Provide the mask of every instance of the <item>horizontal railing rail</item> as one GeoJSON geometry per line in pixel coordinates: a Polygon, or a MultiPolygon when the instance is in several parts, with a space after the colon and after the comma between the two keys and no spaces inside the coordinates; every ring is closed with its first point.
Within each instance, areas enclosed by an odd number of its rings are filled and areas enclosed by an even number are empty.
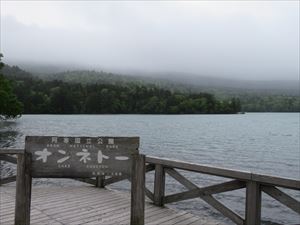
{"type": "MultiPolygon", "coordinates": [[[[263,191],[274,199],[300,215],[300,202],[278,188],[282,188],[300,191],[300,180],[267,175],[216,167],[162,158],[156,157],[146,156],[146,167],[145,172],[155,171],[154,178],[154,190],[145,189],[145,194],[155,205],[162,206],[166,204],[191,199],[200,198],[238,225],[256,225],[260,224],[261,218],[261,195],[263,191]],[[220,193],[236,190],[246,188],[245,219],[241,216],[215,198],[214,195],[220,193]],[[232,179],[228,181],[204,187],[200,187],[181,174],[178,170],[186,171],[232,179]],[[165,187],[166,189],[165,178],[167,174],[184,186],[186,190],[175,194],[165,195],[165,187]]],[[[102,188],[113,183],[121,181],[126,179],[130,180],[129,176],[108,177],[104,176],[98,176],[95,178],[76,179],[102,188]]],[[[0,159],[12,163],[17,163],[16,158],[11,155],[19,154],[23,154],[25,150],[19,149],[0,149],[0,159]]],[[[13,176],[0,179],[0,185],[15,181],[16,176],[13,176]]]]}
{"type": "Polygon", "coordinates": [[[300,202],[279,189],[277,187],[300,191],[300,181],[295,179],[279,177],[267,175],[229,169],[191,163],[175,160],[166,159],[149,156],[145,158],[147,163],[155,166],[154,192],[148,193],[153,196],[154,204],[161,206],[168,203],[176,202],[196,198],[200,198],[238,225],[257,225],[261,223],[261,196],[262,192],[267,194],[296,213],[300,214],[300,202]],[[215,194],[241,189],[246,187],[245,219],[241,216],[222,203],[213,196],[215,194]],[[222,177],[232,179],[232,180],[217,184],[205,187],[199,187],[180,173],[177,169],[181,170],[222,177]],[[188,190],[169,195],[165,195],[165,178],[166,174],[172,177],[185,187],[188,190]]]}
{"type": "Polygon", "coordinates": [[[203,165],[175,160],[146,156],[146,162],[152,164],[162,165],[165,167],[175,168],[189,171],[201,173],[211,175],[247,181],[251,181],[283,187],[296,190],[300,190],[300,181],[295,179],[273,176],[261,174],[253,173],[246,171],[235,170],[215,167],[211,166],[203,165]]]}
{"type": "MultiPolygon", "coordinates": [[[[17,158],[13,156],[19,154],[24,154],[24,149],[10,149],[6,148],[4,149],[0,149],[0,162],[3,161],[5,161],[13,164],[17,164],[17,158]]],[[[16,181],[16,175],[14,175],[6,177],[1,177],[2,175],[4,174],[0,173],[1,176],[0,177],[0,186],[4,184],[10,183],[16,181]]]]}

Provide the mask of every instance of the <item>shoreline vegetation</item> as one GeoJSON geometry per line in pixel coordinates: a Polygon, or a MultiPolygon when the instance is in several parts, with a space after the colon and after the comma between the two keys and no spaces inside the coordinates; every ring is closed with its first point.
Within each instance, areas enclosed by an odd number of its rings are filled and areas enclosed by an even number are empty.
{"type": "MultiPolygon", "coordinates": [[[[14,94],[12,86],[10,81],[7,79],[0,73],[0,122],[2,118],[3,119],[8,119],[15,118],[21,115],[22,111],[23,111],[23,107],[22,103],[18,100],[16,95],[14,94]]],[[[1,61],[2,54],[0,52],[0,72],[4,65],[1,61]]]]}
{"type": "Polygon", "coordinates": [[[4,65],[2,62],[1,77],[1,89],[0,102],[2,118],[14,118],[22,114],[163,114],[167,115],[178,114],[241,114],[245,112],[300,112],[299,108],[300,100],[299,96],[277,95],[269,95],[242,93],[238,95],[225,94],[221,96],[217,94],[202,92],[197,92],[189,90],[187,85],[185,90],[181,88],[177,90],[175,84],[168,84],[158,85],[149,83],[133,78],[128,79],[119,75],[102,72],[88,71],[68,71],[63,73],[44,76],[32,74],[23,70],[16,66],[4,65]],[[92,82],[89,81],[89,74],[92,73],[92,82]],[[4,103],[5,98],[11,99],[4,103]],[[99,76],[97,81],[97,72],[99,76]]]}

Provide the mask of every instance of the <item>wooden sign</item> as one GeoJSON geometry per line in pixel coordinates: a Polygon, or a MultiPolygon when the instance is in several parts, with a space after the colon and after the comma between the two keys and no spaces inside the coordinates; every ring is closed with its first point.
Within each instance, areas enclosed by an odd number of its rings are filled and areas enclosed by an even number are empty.
{"type": "Polygon", "coordinates": [[[139,137],[66,137],[44,136],[27,136],[25,140],[25,153],[18,155],[15,214],[15,225],[30,225],[30,212],[32,181],[32,177],[78,178],[82,178],[100,176],[115,176],[130,175],[131,185],[131,210],[130,225],[144,225],[145,183],[145,156],[138,153],[139,141],[139,137]]]}
{"type": "Polygon", "coordinates": [[[45,136],[27,136],[25,142],[25,152],[31,154],[31,177],[51,177],[82,178],[100,176],[102,175],[115,176],[129,175],[131,173],[132,163],[132,156],[138,154],[139,141],[139,137],[67,137],[45,136]]]}

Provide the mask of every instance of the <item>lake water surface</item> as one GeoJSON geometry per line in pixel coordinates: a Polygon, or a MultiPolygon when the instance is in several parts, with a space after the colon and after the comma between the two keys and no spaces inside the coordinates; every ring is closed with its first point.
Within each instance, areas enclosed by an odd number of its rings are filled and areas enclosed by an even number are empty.
{"type": "MultiPolygon", "coordinates": [[[[182,160],[203,164],[287,177],[300,179],[300,161],[299,138],[300,134],[299,113],[248,113],[240,115],[25,115],[15,121],[0,122],[0,147],[24,147],[24,140],[26,135],[88,136],[140,136],[141,140],[140,150],[143,154],[182,160]]],[[[266,224],[276,223],[283,224],[300,224],[300,219],[299,215],[275,202],[269,196],[263,195],[262,216],[266,224]]],[[[212,217],[229,224],[231,223],[201,200],[191,200],[170,205],[173,207],[187,210],[207,218],[212,217]]],[[[217,195],[220,200],[240,214],[244,215],[245,190],[231,192],[217,195]]],[[[206,186],[225,180],[221,178],[191,173],[184,173],[200,186],[206,186]]],[[[167,194],[182,190],[181,186],[171,179],[167,179],[167,194]]],[[[121,189],[127,189],[128,185],[124,182],[114,186],[121,189]]],[[[151,188],[153,176],[147,179],[147,185],[151,188]]],[[[287,191],[300,200],[300,194],[287,191]]],[[[10,174],[9,168],[4,169],[10,174]]]]}

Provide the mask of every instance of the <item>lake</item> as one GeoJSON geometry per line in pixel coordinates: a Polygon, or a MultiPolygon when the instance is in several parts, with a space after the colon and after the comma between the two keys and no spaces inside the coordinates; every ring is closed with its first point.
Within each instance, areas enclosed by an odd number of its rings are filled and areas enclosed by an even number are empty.
{"type": "MultiPolygon", "coordinates": [[[[299,147],[300,125],[299,121],[300,113],[248,113],[239,115],[24,115],[15,121],[0,122],[0,147],[24,147],[24,140],[26,135],[80,136],[140,136],[141,140],[140,150],[143,154],[182,160],[203,164],[287,177],[299,179],[300,157],[299,147]]],[[[263,195],[262,216],[265,224],[291,224],[300,223],[300,216],[285,207],[273,201],[270,197],[263,195]]],[[[229,224],[231,223],[201,200],[190,200],[170,205],[173,207],[187,210],[207,218],[212,217],[229,224]]],[[[231,192],[217,195],[217,198],[244,216],[245,190],[231,192]]],[[[217,177],[188,173],[188,177],[201,186],[217,183],[223,179],[217,177]]],[[[168,193],[172,193],[183,188],[173,180],[168,178],[166,188],[168,193]]],[[[127,190],[129,185],[125,182],[113,186],[117,188],[127,190]]],[[[58,182],[54,180],[44,179],[35,182],[45,183],[58,182]]],[[[298,193],[289,192],[299,200],[300,196],[298,193]]],[[[1,166],[7,173],[11,173],[10,168],[1,166]]],[[[151,187],[152,176],[146,182],[151,187]]]]}

